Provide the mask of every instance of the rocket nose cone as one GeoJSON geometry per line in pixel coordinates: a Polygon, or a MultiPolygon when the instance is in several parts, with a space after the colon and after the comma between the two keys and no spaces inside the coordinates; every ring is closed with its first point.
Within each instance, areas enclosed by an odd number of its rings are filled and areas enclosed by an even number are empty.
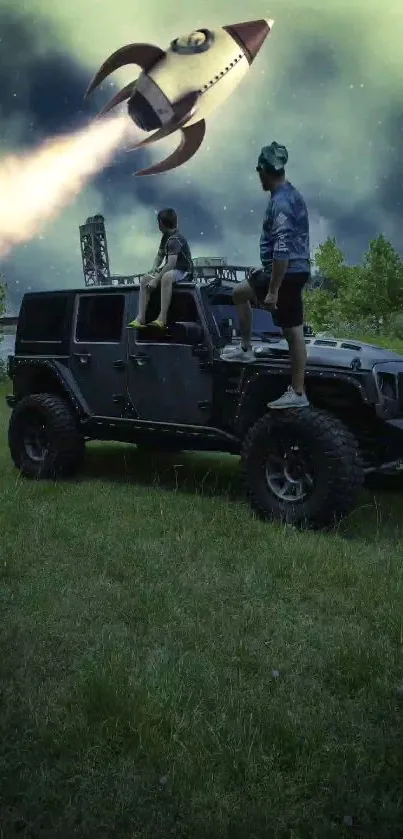
{"type": "Polygon", "coordinates": [[[249,62],[251,64],[264,42],[272,27],[274,21],[270,20],[261,19],[257,20],[235,24],[223,27],[234,39],[244,51],[249,62]]]}

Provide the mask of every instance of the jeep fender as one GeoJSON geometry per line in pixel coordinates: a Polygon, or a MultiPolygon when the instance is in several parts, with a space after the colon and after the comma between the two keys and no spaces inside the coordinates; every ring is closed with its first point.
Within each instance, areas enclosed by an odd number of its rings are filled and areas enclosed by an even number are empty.
{"type": "MultiPolygon", "coordinates": [[[[239,397],[235,412],[233,427],[236,435],[242,438],[253,423],[267,411],[267,403],[272,398],[273,382],[274,377],[290,378],[290,371],[283,368],[271,369],[266,372],[253,368],[245,371],[239,386],[239,397]]],[[[335,390],[343,388],[343,392],[353,394],[363,404],[368,405],[370,402],[364,386],[359,380],[348,374],[338,371],[326,370],[325,374],[323,370],[306,370],[306,379],[310,384],[309,390],[311,402],[315,405],[315,388],[319,393],[322,385],[332,382],[335,390]]],[[[318,405],[321,409],[326,409],[326,405],[318,405]]]]}
{"type": "Polygon", "coordinates": [[[58,361],[47,359],[14,357],[12,371],[15,394],[18,400],[32,392],[54,392],[65,398],[82,420],[90,416],[90,410],[88,404],[76,386],[75,380],[69,368],[58,361]]]}

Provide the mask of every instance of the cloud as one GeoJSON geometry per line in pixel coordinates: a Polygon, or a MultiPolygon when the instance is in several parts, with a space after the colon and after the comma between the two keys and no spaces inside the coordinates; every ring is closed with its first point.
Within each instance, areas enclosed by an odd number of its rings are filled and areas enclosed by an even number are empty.
{"type": "Polygon", "coordinates": [[[398,106],[391,110],[384,122],[384,142],[378,157],[378,170],[381,175],[379,189],[379,202],[386,214],[393,213],[395,209],[400,210],[400,217],[403,210],[403,159],[402,155],[403,141],[403,105],[399,102],[398,106]]]}

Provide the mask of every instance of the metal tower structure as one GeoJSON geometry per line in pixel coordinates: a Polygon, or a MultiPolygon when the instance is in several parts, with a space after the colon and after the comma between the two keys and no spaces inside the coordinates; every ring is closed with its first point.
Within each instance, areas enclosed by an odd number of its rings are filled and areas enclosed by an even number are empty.
{"type": "Polygon", "coordinates": [[[80,225],[80,242],[85,286],[110,285],[111,281],[105,224],[103,215],[96,215],[93,217],[89,217],[84,225],[80,225]]]}

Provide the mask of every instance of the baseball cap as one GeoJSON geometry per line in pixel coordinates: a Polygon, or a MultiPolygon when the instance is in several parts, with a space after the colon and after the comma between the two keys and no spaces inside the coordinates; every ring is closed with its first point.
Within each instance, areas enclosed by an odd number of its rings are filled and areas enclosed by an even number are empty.
{"type": "Polygon", "coordinates": [[[270,168],[278,171],[285,167],[288,160],[288,152],[285,146],[273,141],[271,144],[262,148],[258,160],[257,169],[262,168],[270,168]]]}

